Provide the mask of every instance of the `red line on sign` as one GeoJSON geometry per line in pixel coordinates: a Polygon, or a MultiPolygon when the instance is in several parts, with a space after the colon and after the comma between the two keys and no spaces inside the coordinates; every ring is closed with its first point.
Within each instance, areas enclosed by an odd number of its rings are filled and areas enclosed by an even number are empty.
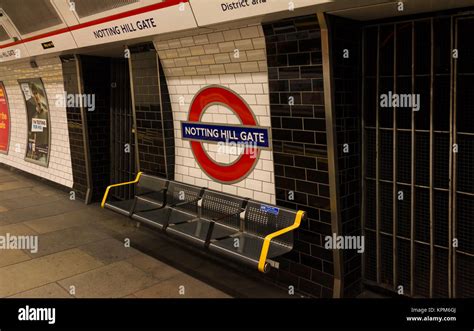
{"type": "Polygon", "coordinates": [[[0,46],[0,49],[9,47],[27,42],[49,37],[67,32],[81,29],[87,27],[104,23],[140,14],[169,7],[183,3],[189,2],[189,0],[167,0],[160,3],[155,4],[139,8],[125,12],[116,14],[106,17],[94,20],[76,25],[69,27],[63,28],[49,32],[23,39],[0,46]]]}
{"type": "MultiPolygon", "coordinates": [[[[246,177],[259,159],[250,157],[259,153],[252,147],[246,147],[243,153],[237,161],[229,165],[222,165],[215,162],[208,157],[201,142],[193,141],[190,142],[192,150],[197,162],[208,176],[215,179],[228,184],[239,181],[246,177]]],[[[244,125],[257,126],[257,122],[247,104],[234,92],[224,88],[215,86],[211,86],[200,91],[195,97],[191,105],[190,112],[188,118],[189,122],[199,122],[205,109],[210,105],[217,103],[226,105],[237,115],[244,125]]]]}

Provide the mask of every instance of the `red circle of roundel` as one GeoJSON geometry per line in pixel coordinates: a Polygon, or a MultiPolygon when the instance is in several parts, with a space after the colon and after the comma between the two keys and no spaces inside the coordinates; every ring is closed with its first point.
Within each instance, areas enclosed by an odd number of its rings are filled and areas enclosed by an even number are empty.
{"type": "MultiPolygon", "coordinates": [[[[188,121],[193,122],[199,122],[206,108],[213,104],[223,104],[229,107],[239,118],[243,125],[253,126],[257,125],[255,118],[247,105],[238,95],[231,91],[221,87],[212,86],[201,90],[195,97],[191,105],[188,121]]],[[[243,153],[236,162],[227,166],[219,164],[209,158],[205,151],[201,142],[191,141],[191,147],[196,159],[206,174],[215,179],[222,182],[229,183],[235,182],[247,175],[257,161],[257,159],[250,156],[256,154],[255,148],[246,147],[243,153]]]]}

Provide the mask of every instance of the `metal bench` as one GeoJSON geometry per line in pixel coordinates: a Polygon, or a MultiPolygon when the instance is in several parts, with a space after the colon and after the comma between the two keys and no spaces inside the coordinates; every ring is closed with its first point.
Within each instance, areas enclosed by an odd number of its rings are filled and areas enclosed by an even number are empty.
{"type": "Polygon", "coordinates": [[[198,204],[205,189],[194,186],[174,181],[170,181],[165,196],[166,197],[161,206],[146,210],[136,210],[132,213],[131,217],[136,220],[158,228],[165,231],[168,226],[176,223],[180,223],[192,220],[198,217],[198,204]]]}
{"type": "Polygon", "coordinates": [[[187,239],[200,246],[208,247],[211,241],[214,240],[227,237],[234,234],[239,231],[241,220],[241,215],[245,210],[247,199],[245,199],[209,190],[205,190],[203,197],[199,204],[198,214],[196,218],[170,225],[167,229],[169,234],[187,239]]]}
{"type": "Polygon", "coordinates": [[[224,238],[212,241],[209,246],[209,250],[239,261],[253,267],[257,267],[260,272],[268,272],[270,265],[277,266],[271,259],[282,255],[291,251],[293,247],[293,230],[299,227],[301,220],[305,217],[305,213],[301,211],[296,212],[291,210],[261,203],[256,201],[249,201],[246,207],[243,225],[239,231],[228,238],[224,238]]]}
{"type": "Polygon", "coordinates": [[[136,211],[146,210],[156,208],[166,204],[165,198],[168,184],[168,180],[144,174],[139,172],[134,181],[127,182],[108,186],[105,193],[101,204],[102,208],[106,207],[125,216],[131,216],[136,211]],[[134,199],[122,200],[111,199],[107,202],[110,191],[111,190],[117,187],[128,185],[136,184],[134,199]]]}
{"type": "Polygon", "coordinates": [[[174,181],[169,181],[139,173],[135,181],[112,185],[107,188],[103,201],[101,206],[111,209],[138,221],[154,226],[169,235],[220,255],[256,268],[261,272],[269,272],[270,266],[279,267],[272,259],[291,251],[293,247],[293,230],[298,228],[305,215],[303,211],[295,211],[195,186],[174,181]],[[115,201],[107,202],[109,191],[114,187],[133,184],[137,186],[135,198],[127,201],[115,201]]]}

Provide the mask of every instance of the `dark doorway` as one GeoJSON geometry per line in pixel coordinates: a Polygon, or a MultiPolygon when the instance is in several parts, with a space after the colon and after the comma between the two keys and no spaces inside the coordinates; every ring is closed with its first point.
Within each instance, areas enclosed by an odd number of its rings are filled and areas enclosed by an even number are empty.
{"type": "MultiPolygon", "coordinates": [[[[131,94],[129,67],[127,59],[111,59],[111,63],[110,124],[111,132],[110,136],[111,160],[110,166],[111,178],[111,183],[118,183],[127,182],[133,179],[135,175],[136,166],[135,153],[135,143],[131,94]]],[[[112,194],[117,198],[122,199],[131,199],[133,195],[133,185],[126,185],[113,190],[112,194]]]]}
{"type": "MultiPolygon", "coordinates": [[[[92,188],[91,202],[96,202],[101,200],[107,186],[111,184],[130,181],[135,175],[135,160],[132,106],[128,63],[126,59],[91,56],[80,56],[83,90],[86,95],[95,95],[95,109],[87,111],[87,120],[92,188]]],[[[133,193],[129,186],[111,191],[111,195],[120,199],[128,199],[133,193]]]]}

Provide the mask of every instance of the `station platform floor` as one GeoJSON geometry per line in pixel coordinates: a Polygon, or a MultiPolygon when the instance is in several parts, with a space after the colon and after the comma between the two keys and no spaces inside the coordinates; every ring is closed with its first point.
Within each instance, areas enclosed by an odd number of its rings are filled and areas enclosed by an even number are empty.
{"type": "Polygon", "coordinates": [[[247,276],[248,270],[240,271],[196,253],[190,248],[171,241],[165,236],[143,226],[137,227],[135,223],[122,216],[100,208],[98,204],[85,205],[82,201],[70,201],[68,193],[20,172],[0,167],[0,236],[38,236],[38,251],[34,253],[28,250],[0,249],[0,297],[27,298],[231,298],[235,297],[268,298],[290,297],[286,291],[257,278],[247,276]],[[125,238],[130,240],[130,247],[124,247],[125,238]]]}

